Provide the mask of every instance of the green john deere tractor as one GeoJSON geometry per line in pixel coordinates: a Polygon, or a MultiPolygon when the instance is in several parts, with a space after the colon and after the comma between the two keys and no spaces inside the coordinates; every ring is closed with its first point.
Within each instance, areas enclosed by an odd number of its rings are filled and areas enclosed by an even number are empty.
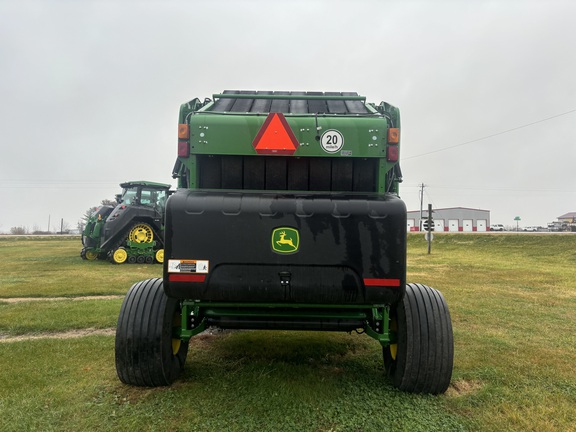
{"type": "Polygon", "coordinates": [[[386,372],[394,386],[408,392],[439,394],[449,387],[453,365],[453,332],[447,304],[441,292],[422,284],[406,282],[407,217],[405,203],[399,198],[400,110],[388,103],[372,104],[356,93],[227,91],[204,100],[195,99],[181,106],[178,133],[178,159],[173,171],[180,187],[167,201],[163,277],[136,282],[127,293],[120,312],[116,336],[116,369],[121,382],[141,386],[169,386],[182,372],[192,338],[208,328],[336,331],[365,333],[381,344],[386,372]]]}
{"type": "Polygon", "coordinates": [[[170,192],[170,185],[145,181],[133,181],[120,184],[123,189],[122,194],[117,195],[117,207],[106,205],[100,206],[88,220],[82,236],[83,247],[80,254],[82,258],[88,260],[107,259],[116,264],[129,263],[145,263],[150,264],[156,262],[162,263],[164,258],[164,222],[165,204],[170,192]]]}

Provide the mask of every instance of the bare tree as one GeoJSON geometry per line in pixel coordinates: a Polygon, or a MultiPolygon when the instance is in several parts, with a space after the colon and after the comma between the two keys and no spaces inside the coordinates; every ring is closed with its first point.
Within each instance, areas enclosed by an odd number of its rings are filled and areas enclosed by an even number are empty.
{"type": "Polygon", "coordinates": [[[103,199],[101,202],[101,205],[109,205],[114,207],[118,204],[116,200],[103,199]]]}
{"type": "Polygon", "coordinates": [[[10,233],[14,235],[24,235],[28,233],[28,229],[27,228],[23,226],[18,226],[20,227],[11,227],[10,229],[10,233]]]}

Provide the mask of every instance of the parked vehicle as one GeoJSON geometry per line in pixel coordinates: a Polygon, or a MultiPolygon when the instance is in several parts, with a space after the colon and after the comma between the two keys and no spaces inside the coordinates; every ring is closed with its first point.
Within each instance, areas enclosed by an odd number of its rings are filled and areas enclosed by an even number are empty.
{"type": "Polygon", "coordinates": [[[500,224],[493,224],[491,225],[490,226],[490,231],[505,231],[505,229],[504,225],[500,224]]]}
{"type": "Polygon", "coordinates": [[[547,227],[548,231],[557,232],[561,231],[564,232],[576,232],[576,222],[575,222],[554,221],[547,224],[547,227]]]}
{"type": "Polygon", "coordinates": [[[440,291],[418,283],[406,283],[406,206],[397,194],[402,177],[399,164],[400,148],[400,110],[385,102],[375,105],[355,93],[228,91],[203,100],[195,99],[181,106],[178,133],[178,159],[173,171],[179,187],[166,203],[163,277],[141,281],[131,287],[122,305],[117,326],[115,353],[117,374],[123,383],[141,386],[169,386],[183,371],[190,339],[212,326],[224,329],[265,329],[364,332],[382,344],[385,370],[395,387],[408,392],[439,394],[449,387],[453,364],[453,331],[447,304],[440,291]]]}
{"type": "Polygon", "coordinates": [[[88,220],[82,236],[83,247],[79,256],[86,260],[107,259],[116,264],[129,263],[144,263],[151,264],[155,262],[162,263],[164,254],[164,206],[169,193],[170,185],[145,181],[133,181],[120,184],[123,190],[122,194],[117,195],[117,206],[100,206],[88,220]]]}

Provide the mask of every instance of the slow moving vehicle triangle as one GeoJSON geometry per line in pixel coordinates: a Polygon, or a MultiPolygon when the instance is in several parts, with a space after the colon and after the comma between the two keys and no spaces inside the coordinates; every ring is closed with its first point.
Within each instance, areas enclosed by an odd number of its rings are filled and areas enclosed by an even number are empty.
{"type": "Polygon", "coordinates": [[[290,155],[294,154],[299,145],[295,136],[282,113],[270,113],[253,141],[253,146],[258,154],[267,154],[290,155]]]}

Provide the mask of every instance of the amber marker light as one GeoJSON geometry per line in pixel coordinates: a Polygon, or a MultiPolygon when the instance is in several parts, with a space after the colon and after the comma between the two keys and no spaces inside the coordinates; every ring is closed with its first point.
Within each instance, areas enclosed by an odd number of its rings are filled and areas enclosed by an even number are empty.
{"type": "Polygon", "coordinates": [[[390,128],[388,129],[387,138],[388,144],[398,144],[399,142],[400,132],[399,128],[390,128]]]}
{"type": "Polygon", "coordinates": [[[189,139],[190,133],[189,125],[187,124],[179,124],[178,127],[178,138],[181,139],[185,140],[189,139]]]}

